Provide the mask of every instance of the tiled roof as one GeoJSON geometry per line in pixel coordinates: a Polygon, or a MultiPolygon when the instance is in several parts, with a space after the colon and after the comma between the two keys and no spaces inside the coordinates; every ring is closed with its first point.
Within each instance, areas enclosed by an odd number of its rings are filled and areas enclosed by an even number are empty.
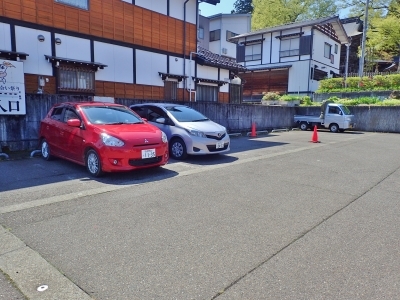
{"type": "Polygon", "coordinates": [[[242,65],[238,63],[237,63],[235,59],[216,54],[204,48],[200,47],[198,47],[197,54],[197,59],[200,64],[218,67],[225,68],[231,70],[245,71],[247,69],[242,65]]]}
{"type": "Polygon", "coordinates": [[[248,33],[240,34],[229,39],[231,41],[237,41],[242,38],[246,38],[248,37],[260,35],[273,32],[278,32],[283,30],[287,30],[295,28],[300,28],[308,26],[323,25],[328,23],[332,24],[333,28],[336,32],[341,43],[348,43],[348,38],[341,22],[338,16],[329,16],[331,17],[326,17],[312,20],[300,21],[266,28],[254,31],[248,33]]]}

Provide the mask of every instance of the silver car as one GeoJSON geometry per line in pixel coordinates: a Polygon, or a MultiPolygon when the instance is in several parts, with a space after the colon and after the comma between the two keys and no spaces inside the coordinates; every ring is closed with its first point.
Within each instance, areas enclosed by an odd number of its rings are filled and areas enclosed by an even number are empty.
{"type": "Polygon", "coordinates": [[[227,133],[226,128],[212,121],[199,112],[187,106],[178,104],[158,103],[146,103],[142,104],[131,105],[130,108],[140,116],[159,128],[168,136],[170,156],[175,159],[184,159],[188,154],[193,155],[199,155],[219,153],[223,153],[230,150],[230,139],[227,133]]]}

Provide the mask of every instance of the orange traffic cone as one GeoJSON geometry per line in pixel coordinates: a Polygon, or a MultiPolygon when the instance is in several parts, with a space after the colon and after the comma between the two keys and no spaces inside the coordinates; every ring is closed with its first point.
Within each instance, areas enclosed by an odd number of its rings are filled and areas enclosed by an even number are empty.
{"type": "Polygon", "coordinates": [[[317,127],[315,124],[312,138],[313,139],[309,142],[318,143],[321,141],[318,141],[318,138],[317,127]]]}
{"type": "Polygon", "coordinates": [[[256,125],[254,121],[252,124],[252,127],[250,137],[255,137],[257,136],[256,129],[256,125]]]}

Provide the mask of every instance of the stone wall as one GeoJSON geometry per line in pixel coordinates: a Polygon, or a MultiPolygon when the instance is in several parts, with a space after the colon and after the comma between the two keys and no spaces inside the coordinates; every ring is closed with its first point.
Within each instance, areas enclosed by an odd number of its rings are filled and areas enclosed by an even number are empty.
{"type": "MultiPolygon", "coordinates": [[[[256,122],[257,130],[269,130],[279,128],[285,128],[294,126],[293,119],[294,114],[319,115],[320,111],[320,107],[295,107],[240,104],[225,104],[210,102],[187,102],[183,103],[201,112],[212,120],[226,127],[229,133],[244,132],[250,132],[252,122],[256,122]]],[[[37,149],[39,143],[38,138],[40,120],[44,118],[51,106],[57,103],[69,101],[84,101],[91,100],[91,97],[80,96],[50,95],[26,94],[26,106],[27,114],[24,116],[10,116],[0,115],[0,145],[2,149],[12,151],[37,149]]],[[[357,130],[365,131],[392,132],[400,133],[400,107],[357,106],[348,108],[355,114],[357,130]]],[[[115,102],[129,106],[129,105],[145,101],[132,100],[128,99],[116,99],[115,102]]]]}

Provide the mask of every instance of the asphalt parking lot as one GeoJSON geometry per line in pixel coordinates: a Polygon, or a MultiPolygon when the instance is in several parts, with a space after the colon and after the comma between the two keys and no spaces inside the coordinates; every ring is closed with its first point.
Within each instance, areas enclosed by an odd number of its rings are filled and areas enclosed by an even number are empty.
{"type": "Polygon", "coordinates": [[[171,160],[166,167],[135,172],[110,174],[98,179],[88,178],[85,168],[60,160],[47,162],[38,157],[0,162],[0,254],[0,269],[5,275],[0,277],[0,290],[6,291],[3,299],[18,299],[24,295],[30,299],[295,299],[398,299],[400,276],[399,210],[400,194],[400,134],[353,132],[335,134],[325,131],[318,131],[320,143],[310,143],[312,131],[273,132],[256,138],[241,137],[232,139],[232,151],[225,155],[194,157],[182,162],[171,160]],[[37,289],[44,285],[49,288],[42,292],[37,289]]]}

